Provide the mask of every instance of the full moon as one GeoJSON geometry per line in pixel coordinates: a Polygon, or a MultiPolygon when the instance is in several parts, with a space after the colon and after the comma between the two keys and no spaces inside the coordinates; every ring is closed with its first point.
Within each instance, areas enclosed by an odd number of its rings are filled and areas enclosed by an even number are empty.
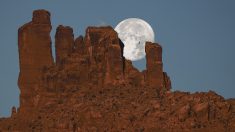
{"type": "Polygon", "coordinates": [[[141,19],[137,18],[129,18],[120,22],[115,28],[115,30],[118,34],[118,36],[124,44],[124,57],[129,60],[134,61],[140,60],[141,59],[145,57],[145,45],[146,41],[153,42],[154,42],[154,33],[152,27],[145,21],[141,19]]]}

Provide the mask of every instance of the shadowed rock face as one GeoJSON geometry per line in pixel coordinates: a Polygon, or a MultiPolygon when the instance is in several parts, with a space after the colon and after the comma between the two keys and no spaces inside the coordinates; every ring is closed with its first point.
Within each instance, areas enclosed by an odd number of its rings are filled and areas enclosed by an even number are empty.
{"type": "Polygon", "coordinates": [[[20,105],[18,111],[14,106],[12,109],[12,114],[10,118],[0,119],[0,131],[71,131],[75,132],[82,131],[180,131],[231,131],[235,129],[235,102],[233,99],[227,100],[213,92],[202,93],[171,92],[171,80],[163,70],[162,57],[162,49],[159,44],[147,42],[145,47],[147,64],[146,62],[146,71],[140,72],[132,65],[131,61],[127,60],[123,57],[123,44],[112,27],[87,27],[85,36],[80,36],[74,39],[73,31],[71,27],[61,25],[57,27],[55,38],[56,61],[54,62],[52,57],[50,31],[51,31],[50,12],[43,10],[34,11],[32,21],[19,28],[19,33],[18,42],[20,62],[20,71],[18,83],[20,90],[20,105]]]}

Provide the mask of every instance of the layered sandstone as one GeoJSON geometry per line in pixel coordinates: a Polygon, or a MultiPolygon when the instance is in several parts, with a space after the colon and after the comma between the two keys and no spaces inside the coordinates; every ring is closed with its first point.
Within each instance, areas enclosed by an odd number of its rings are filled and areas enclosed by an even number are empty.
{"type": "Polygon", "coordinates": [[[19,77],[20,99],[20,105],[18,109],[14,107],[12,109],[12,114],[10,118],[0,119],[0,131],[71,131],[75,132],[82,131],[185,131],[231,131],[235,129],[235,99],[226,100],[212,91],[195,93],[191,94],[186,92],[171,92],[171,81],[167,73],[163,71],[162,54],[162,47],[156,43],[147,42],[145,47],[146,55],[146,70],[142,72],[139,71],[133,66],[131,61],[125,59],[123,52],[124,45],[119,39],[117,34],[112,27],[87,27],[85,36],[80,36],[74,39],[73,30],[71,27],[61,25],[57,27],[55,38],[55,63],[52,57],[50,33],[51,29],[50,17],[50,13],[44,10],[38,10],[33,12],[33,17],[32,21],[19,28],[19,41],[20,73],[19,77]]]}

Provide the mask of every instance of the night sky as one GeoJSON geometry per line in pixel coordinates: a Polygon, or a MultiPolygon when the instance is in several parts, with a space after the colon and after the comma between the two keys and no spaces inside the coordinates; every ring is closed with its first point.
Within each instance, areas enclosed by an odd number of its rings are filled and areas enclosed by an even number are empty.
{"type": "MultiPolygon", "coordinates": [[[[0,3],[0,80],[0,116],[9,116],[12,106],[19,106],[19,90],[17,85],[17,81],[19,72],[19,65],[17,41],[17,32],[18,28],[27,22],[31,21],[32,15],[32,11],[38,9],[47,9],[51,14],[51,19],[53,28],[51,34],[54,50],[54,37],[56,27],[61,24],[72,27],[74,31],[75,37],[83,35],[87,26],[99,26],[110,25],[114,27],[122,20],[133,17],[140,18],[148,22],[152,27],[155,33],[155,41],[163,46],[163,55],[164,69],[172,79],[173,91],[177,90],[193,92],[198,91],[205,91],[212,90],[227,98],[235,98],[235,88],[234,86],[235,78],[235,1],[233,0],[150,0],[66,0],[42,0],[38,1],[34,0],[1,0],[0,3]]],[[[145,59],[133,63],[140,70],[145,69],[145,59]]]]}

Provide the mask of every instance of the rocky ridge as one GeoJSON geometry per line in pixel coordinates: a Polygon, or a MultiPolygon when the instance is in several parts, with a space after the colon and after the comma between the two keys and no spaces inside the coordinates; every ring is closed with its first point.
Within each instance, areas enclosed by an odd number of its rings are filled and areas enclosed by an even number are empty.
{"type": "Polygon", "coordinates": [[[12,107],[12,117],[0,119],[0,131],[71,131],[75,132],[82,131],[185,131],[231,131],[235,130],[235,99],[226,100],[212,91],[206,92],[199,92],[191,94],[187,92],[171,91],[171,80],[163,70],[162,55],[162,49],[160,45],[156,43],[146,42],[145,50],[146,52],[146,70],[140,72],[132,65],[131,61],[125,59],[123,55],[123,44],[112,27],[88,27],[84,36],[74,37],[72,27],[58,25],[55,37],[55,47],[56,57],[54,62],[52,54],[50,31],[51,31],[50,13],[45,10],[37,10],[33,12],[32,21],[19,28],[18,33],[18,40],[20,67],[18,85],[20,89],[20,104],[19,108],[12,107]]]}

